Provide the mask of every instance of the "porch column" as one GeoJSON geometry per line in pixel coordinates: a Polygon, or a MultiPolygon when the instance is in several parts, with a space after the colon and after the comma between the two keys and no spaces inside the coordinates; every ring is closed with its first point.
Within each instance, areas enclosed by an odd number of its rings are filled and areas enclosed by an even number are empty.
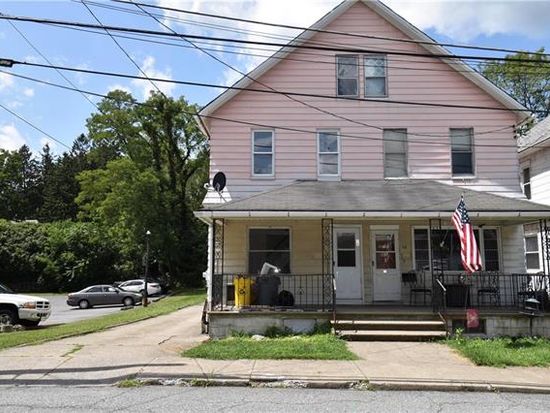
{"type": "Polygon", "coordinates": [[[544,275],[550,275],[550,223],[545,219],[543,220],[539,220],[539,229],[541,240],[541,248],[543,271],[544,275]]]}
{"type": "Polygon", "coordinates": [[[223,307],[223,276],[224,254],[224,219],[213,219],[211,226],[211,238],[212,250],[210,267],[212,276],[211,281],[211,309],[218,305],[223,307]]]}
{"type": "Polygon", "coordinates": [[[333,219],[321,219],[321,239],[322,261],[322,269],[323,283],[322,287],[323,291],[323,300],[322,305],[324,311],[326,306],[333,306],[335,302],[334,273],[333,241],[333,219]]]}

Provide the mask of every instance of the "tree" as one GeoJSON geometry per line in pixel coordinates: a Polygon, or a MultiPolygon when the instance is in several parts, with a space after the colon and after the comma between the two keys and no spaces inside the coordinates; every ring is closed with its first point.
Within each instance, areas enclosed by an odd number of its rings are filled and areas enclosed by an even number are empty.
{"type": "Polygon", "coordinates": [[[77,199],[83,219],[90,219],[103,225],[111,232],[116,232],[127,246],[126,252],[137,255],[143,246],[145,230],[152,230],[151,247],[161,267],[160,272],[169,274],[181,282],[189,285],[199,281],[205,262],[205,230],[191,213],[200,203],[204,194],[203,185],[207,178],[207,165],[208,157],[206,137],[202,134],[192,115],[198,109],[181,98],[176,100],[154,92],[144,104],[138,105],[130,94],[116,90],[99,104],[99,112],[92,115],[87,121],[88,137],[92,144],[91,153],[101,154],[100,160],[106,154],[111,157],[103,168],[82,173],[79,177],[82,190],[77,199]]]}
{"type": "Polygon", "coordinates": [[[540,54],[545,52],[545,48],[541,48],[535,53],[522,52],[511,55],[507,55],[503,62],[491,62],[482,64],[480,67],[482,74],[513,97],[527,108],[532,111],[533,116],[539,119],[547,117],[550,113],[550,58],[540,54]],[[531,61],[533,63],[518,61],[518,59],[531,61]]]}

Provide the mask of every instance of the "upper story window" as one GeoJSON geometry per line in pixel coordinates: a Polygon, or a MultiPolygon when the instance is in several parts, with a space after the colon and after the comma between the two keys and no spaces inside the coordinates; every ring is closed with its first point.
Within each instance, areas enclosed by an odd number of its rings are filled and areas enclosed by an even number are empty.
{"type": "Polygon", "coordinates": [[[369,55],[364,58],[365,89],[365,97],[383,97],[387,96],[387,84],[386,61],[386,56],[382,55],[369,55]]]}
{"type": "Polygon", "coordinates": [[[523,169],[522,173],[523,185],[523,191],[527,199],[531,199],[531,191],[530,172],[530,168],[528,167],[523,169]]]}
{"type": "Polygon", "coordinates": [[[408,176],[407,161],[407,129],[387,129],[383,131],[384,147],[384,178],[399,177],[404,177],[408,176]]]}
{"type": "Polygon", "coordinates": [[[473,128],[452,128],[450,129],[452,160],[452,176],[463,176],[474,175],[473,148],[473,128]]]}
{"type": "Polygon", "coordinates": [[[274,176],[274,133],[270,130],[257,130],[252,132],[252,148],[253,176],[274,176]]]}
{"type": "Polygon", "coordinates": [[[336,56],[337,66],[337,96],[358,96],[359,92],[359,74],[358,57],[356,56],[344,55],[346,56],[336,56]]]}
{"type": "Polygon", "coordinates": [[[324,131],[318,131],[317,138],[318,136],[318,175],[326,177],[336,177],[340,175],[340,157],[339,148],[340,148],[338,132],[333,130],[326,130],[324,131]]]}

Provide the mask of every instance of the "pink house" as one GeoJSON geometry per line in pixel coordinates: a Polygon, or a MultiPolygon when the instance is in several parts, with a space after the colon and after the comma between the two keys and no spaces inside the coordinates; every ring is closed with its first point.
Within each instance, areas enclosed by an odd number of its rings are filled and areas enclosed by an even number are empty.
{"type": "Polygon", "coordinates": [[[395,339],[445,336],[446,331],[465,322],[465,308],[476,308],[482,316],[478,331],[499,335],[497,317],[506,317],[520,333],[524,322],[513,317],[535,295],[543,308],[548,301],[535,284],[544,279],[527,278],[524,255],[523,224],[550,217],[550,207],[527,202],[520,188],[519,166],[514,128],[527,117],[525,108],[379,1],[345,1],[201,110],[203,126],[210,139],[210,176],[223,171],[228,182],[221,192],[211,187],[197,216],[209,225],[208,312],[210,336],[225,336],[235,329],[259,333],[272,325],[307,331],[316,322],[331,320],[341,335],[361,339],[395,339]],[[458,238],[449,220],[463,194],[481,251],[484,270],[470,278],[463,275],[458,238]],[[419,331],[410,332],[412,317],[419,331]]]}

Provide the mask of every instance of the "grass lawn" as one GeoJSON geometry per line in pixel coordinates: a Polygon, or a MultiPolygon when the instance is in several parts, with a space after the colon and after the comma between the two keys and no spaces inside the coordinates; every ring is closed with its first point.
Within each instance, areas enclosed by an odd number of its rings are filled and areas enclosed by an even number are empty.
{"type": "Polygon", "coordinates": [[[147,308],[139,307],[129,310],[115,313],[92,319],[84,320],[57,326],[45,327],[30,330],[0,334],[0,349],[29,344],[35,344],[67,337],[101,331],[112,327],[130,323],[161,315],[167,314],[188,306],[198,304],[203,302],[205,298],[204,290],[191,290],[167,297],[157,302],[150,304],[147,308]]]}
{"type": "Polygon", "coordinates": [[[355,360],[359,358],[347,349],[346,342],[330,334],[315,334],[313,335],[306,335],[270,338],[266,338],[262,340],[254,340],[249,337],[238,336],[217,340],[211,340],[191,349],[185,351],[181,354],[186,357],[220,360],[255,359],[305,359],[328,360],[355,360]]]}
{"type": "Polygon", "coordinates": [[[450,339],[447,343],[461,354],[468,358],[477,365],[498,367],[515,366],[535,366],[546,367],[550,366],[550,340],[542,338],[517,338],[473,339],[461,338],[459,339],[450,339]]]}

